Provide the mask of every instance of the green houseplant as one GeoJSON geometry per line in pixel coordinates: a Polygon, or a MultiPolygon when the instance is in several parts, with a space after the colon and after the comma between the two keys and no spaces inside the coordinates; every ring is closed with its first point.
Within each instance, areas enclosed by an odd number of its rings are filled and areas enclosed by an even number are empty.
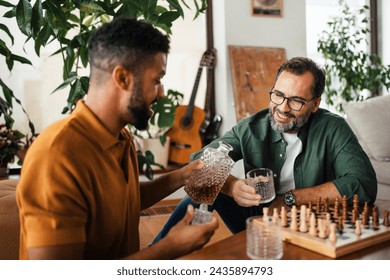
{"type": "Polygon", "coordinates": [[[168,90],[166,94],[163,98],[158,99],[152,108],[153,114],[149,122],[148,127],[145,131],[140,131],[132,126],[128,126],[134,137],[138,152],[138,157],[139,171],[145,174],[147,178],[152,179],[154,174],[153,167],[164,168],[164,162],[159,162],[156,158],[156,154],[164,153],[164,149],[169,149],[169,142],[165,133],[173,126],[174,122],[176,107],[182,102],[183,94],[177,91],[172,90],[168,90]],[[153,146],[158,151],[146,148],[153,145],[146,143],[151,141],[154,143],[153,146]]]}
{"type": "MultiPolygon", "coordinates": [[[[41,48],[50,44],[56,44],[59,48],[51,55],[61,55],[63,62],[63,82],[53,92],[65,88],[69,88],[67,103],[61,112],[65,114],[72,111],[77,101],[83,98],[88,91],[89,77],[82,75],[82,70],[88,68],[88,41],[92,33],[100,26],[113,18],[120,16],[128,16],[142,19],[163,30],[170,36],[173,22],[180,18],[184,18],[184,9],[191,9],[185,0],[102,0],[98,1],[84,0],[30,0],[6,1],[0,0],[0,5],[7,9],[2,17],[15,19],[21,33],[25,35],[26,42],[30,40],[34,41],[36,55],[40,56],[41,48]]],[[[31,64],[28,58],[12,53],[11,48],[1,36],[5,36],[13,44],[14,39],[13,34],[5,24],[0,23],[0,54],[5,60],[9,70],[11,73],[15,62],[31,64]]],[[[16,98],[11,89],[3,81],[0,76],[0,84],[4,98],[0,97],[1,113],[4,117],[8,128],[12,127],[13,121],[12,116],[13,100],[21,105],[20,101],[16,98]]],[[[194,19],[206,10],[206,0],[192,0],[194,8],[194,19]]],[[[32,131],[32,135],[36,135],[32,124],[29,120],[29,124],[32,131]]]]}
{"type": "Polygon", "coordinates": [[[351,10],[344,0],[339,0],[339,4],[341,8],[340,15],[333,18],[327,23],[328,29],[323,32],[321,37],[318,42],[317,49],[325,58],[326,82],[324,93],[326,97],[326,103],[334,106],[339,112],[343,112],[343,103],[353,101],[364,101],[372,92],[379,90],[383,87],[388,90],[390,87],[390,70],[389,66],[383,65],[381,59],[378,55],[369,53],[368,48],[367,36],[370,32],[368,15],[369,7],[365,5],[355,12],[351,10]]]}

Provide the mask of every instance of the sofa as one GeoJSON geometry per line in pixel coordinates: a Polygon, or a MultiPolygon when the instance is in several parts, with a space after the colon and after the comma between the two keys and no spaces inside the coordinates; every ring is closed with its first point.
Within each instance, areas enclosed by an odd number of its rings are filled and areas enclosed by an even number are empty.
{"type": "Polygon", "coordinates": [[[370,98],[362,102],[350,102],[344,105],[344,109],[347,121],[356,135],[360,143],[367,154],[376,172],[378,187],[377,201],[386,200],[390,200],[390,95],[384,95],[386,96],[381,96],[370,98]]]}
{"type": "Polygon", "coordinates": [[[19,212],[17,207],[15,193],[18,180],[16,179],[9,179],[7,180],[1,180],[0,183],[0,260],[12,260],[18,259],[19,251],[19,212]]]}

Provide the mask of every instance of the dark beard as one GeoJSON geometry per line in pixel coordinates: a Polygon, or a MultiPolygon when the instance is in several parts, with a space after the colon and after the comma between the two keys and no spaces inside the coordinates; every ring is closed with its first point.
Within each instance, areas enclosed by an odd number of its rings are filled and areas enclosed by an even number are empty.
{"type": "Polygon", "coordinates": [[[284,133],[294,132],[298,132],[300,128],[302,128],[309,118],[310,116],[310,112],[309,110],[308,114],[300,117],[295,117],[290,123],[286,124],[281,124],[276,122],[274,116],[276,109],[274,106],[273,110],[269,109],[269,118],[272,129],[279,132],[284,133]]]}
{"type": "Polygon", "coordinates": [[[140,130],[144,130],[148,127],[149,117],[150,119],[149,112],[149,107],[146,103],[144,97],[144,93],[141,84],[142,84],[142,80],[138,78],[135,78],[133,93],[128,106],[128,111],[131,116],[132,120],[132,124],[136,129],[140,130]]]}

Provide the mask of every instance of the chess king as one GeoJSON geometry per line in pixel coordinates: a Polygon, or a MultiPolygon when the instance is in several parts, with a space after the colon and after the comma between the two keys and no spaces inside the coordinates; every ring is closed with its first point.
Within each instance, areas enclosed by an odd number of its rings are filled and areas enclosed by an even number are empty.
{"type": "MultiPolygon", "coordinates": [[[[209,207],[217,211],[232,233],[238,233],[246,228],[245,220],[249,217],[262,214],[263,207],[268,207],[271,214],[273,208],[284,206],[290,208],[294,205],[308,204],[319,196],[326,197],[331,201],[345,196],[351,206],[354,194],[358,195],[358,204],[374,203],[377,192],[376,174],[368,158],[351,129],[343,118],[324,109],[320,108],[321,98],[325,83],[325,72],[313,60],[303,57],[294,57],[281,65],[277,71],[275,81],[269,93],[269,107],[243,119],[218,139],[210,143],[207,147],[217,147],[219,141],[224,141],[234,148],[228,155],[235,161],[243,160],[243,165],[246,173],[253,168],[264,167],[271,169],[274,173],[274,179],[277,196],[271,203],[260,204],[261,198],[245,180],[230,175],[214,203],[209,207]]],[[[155,242],[165,236],[171,227],[184,216],[188,203],[197,206],[189,197],[184,197],[162,230],[156,238],[155,242]]],[[[191,155],[192,160],[199,158],[202,150],[191,155]]]]}

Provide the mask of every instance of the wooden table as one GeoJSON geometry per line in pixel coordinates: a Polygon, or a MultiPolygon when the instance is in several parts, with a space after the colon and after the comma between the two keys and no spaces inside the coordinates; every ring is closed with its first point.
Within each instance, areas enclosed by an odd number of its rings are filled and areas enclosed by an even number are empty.
{"type": "MultiPolygon", "coordinates": [[[[178,259],[187,260],[192,259],[201,260],[232,260],[236,259],[243,260],[249,259],[246,253],[246,230],[230,237],[185,256],[178,259]]],[[[365,259],[390,260],[390,240],[386,241],[352,253],[342,256],[338,259],[350,260],[357,259],[365,259]]],[[[284,251],[282,259],[285,260],[330,260],[331,258],[303,248],[295,245],[283,242],[283,249],[284,251]]],[[[378,200],[376,204],[380,209],[385,209],[390,210],[390,201],[384,201],[378,200]]]]}
{"type": "MultiPolygon", "coordinates": [[[[198,260],[235,260],[233,259],[245,260],[249,259],[246,254],[246,230],[209,246],[203,248],[191,254],[184,256],[178,259],[187,260],[191,259],[198,260]]],[[[355,259],[373,259],[390,260],[390,240],[383,243],[378,244],[344,256],[338,259],[346,259],[350,260],[355,259]]],[[[330,260],[331,258],[297,246],[283,242],[283,249],[284,251],[282,260],[330,260]]]]}

